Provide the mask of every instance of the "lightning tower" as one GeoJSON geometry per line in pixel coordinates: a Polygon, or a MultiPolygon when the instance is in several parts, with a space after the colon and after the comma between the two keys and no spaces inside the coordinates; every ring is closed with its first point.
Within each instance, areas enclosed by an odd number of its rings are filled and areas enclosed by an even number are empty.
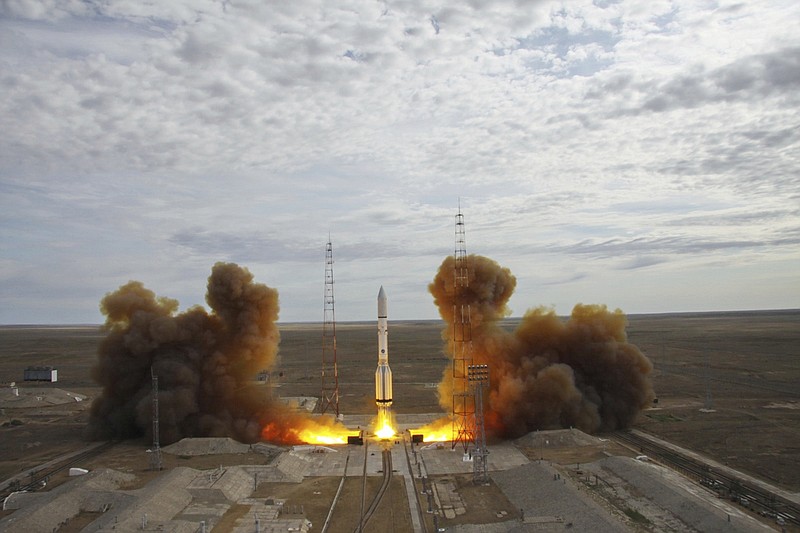
{"type": "Polygon", "coordinates": [[[452,449],[460,443],[463,447],[466,458],[470,445],[475,441],[475,402],[474,393],[469,381],[468,369],[472,363],[471,309],[468,299],[469,277],[469,263],[466,251],[465,228],[464,217],[461,211],[459,202],[459,209],[455,219],[454,287],[454,318],[453,345],[454,353],[452,375],[453,382],[452,405],[452,449]]]}
{"type": "Polygon", "coordinates": [[[334,301],[334,282],[332,244],[329,237],[326,247],[325,284],[324,295],[324,312],[322,346],[321,393],[321,413],[332,412],[338,419],[339,415],[339,397],[338,366],[337,362],[334,301]]]}

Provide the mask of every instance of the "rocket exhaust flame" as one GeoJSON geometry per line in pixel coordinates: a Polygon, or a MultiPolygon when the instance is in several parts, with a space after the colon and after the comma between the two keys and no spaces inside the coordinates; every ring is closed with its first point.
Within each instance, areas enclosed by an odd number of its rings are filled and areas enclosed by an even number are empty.
{"type": "Polygon", "coordinates": [[[396,425],[393,419],[392,412],[388,409],[380,409],[378,415],[373,421],[374,434],[379,438],[383,440],[391,439],[395,436],[396,432],[394,428],[396,425]]]}
{"type": "Polygon", "coordinates": [[[249,270],[232,263],[216,263],[208,280],[207,300],[211,313],[198,306],[177,314],[178,301],[157,296],[139,282],[132,281],[102,298],[101,309],[106,316],[106,336],[98,348],[98,359],[92,370],[92,378],[103,387],[103,393],[93,403],[86,435],[93,439],[122,439],[143,436],[152,439],[150,367],[159,376],[160,442],[167,445],[184,437],[228,436],[247,443],[263,440],[289,444],[321,442],[331,439],[345,443],[350,432],[330,416],[317,418],[295,412],[252,381],[257,372],[274,368],[280,336],[276,322],[279,308],[277,290],[255,282],[249,270]]]}
{"type": "Polygon", "coordinates": [[[452,436],[452,418],[448,417],[443,417],[427,425],[420,428],[410,430],[411,435],[418,434],[423,435],[423,442],[427,443],[436,442],[446,442],[451,440],[452,436]]]}
{"type": "Polygon", "coordinates": [[[302,415],[290,420],[273,420],[266,424],[261,430],[261,440],[277,442],[284,444],[316,444],[323,445],[346,444],[349,436],[357,436],[358,432],[351,431],[338,424],[333,417],[324,417],[317,419],[311,419],[306,416],[302,415]]]}
{"type": "MultiPolygon", "coordinates": [[[[516,280],[509,270],[486,257],[471,255],[467,259],[469,263],[469,284],[459,295],[470,306],[473,363],[490,365],[491,375],[484,414],[487,432],[491,437],[514,438],[534,430],[576,427],[588,433],[613,430],[629,426],[641,410],[651,403],[654,395],[650,378],[652,364],[636,346],[627,342],[625,330],[627,320],[621,311],[610,311],[603,305],[575,305],[570,320],[563,322],[552,309],[538,308],[527,311],[515,331],[509,332],[500,327],[499,320],[509,314],[507,303],[516,285],[516,280]]],[[[452,256],[444,260],[429,288],[441,316],[447,324],[443,332],[446,342],[446,351],[452,359],[454,322],[454,260],[452,256]]],[[[452,395],[452,363],[445,369],[438,389],[440,405],[447,411],[450,407],[452,395]]]]}

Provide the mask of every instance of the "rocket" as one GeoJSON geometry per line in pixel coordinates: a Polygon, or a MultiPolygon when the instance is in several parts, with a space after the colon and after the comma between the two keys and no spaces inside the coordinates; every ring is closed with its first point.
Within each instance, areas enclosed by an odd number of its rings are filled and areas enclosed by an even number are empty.
{"type": "Polygon", "coordinates": [[[388,363],[388,301],[382,285],[379,291],[377,300],[378,306],[378,366],[375,374],[376,396],[376,404],[380,410],[388,410],[392,403],[392,373],[388,363]]]}

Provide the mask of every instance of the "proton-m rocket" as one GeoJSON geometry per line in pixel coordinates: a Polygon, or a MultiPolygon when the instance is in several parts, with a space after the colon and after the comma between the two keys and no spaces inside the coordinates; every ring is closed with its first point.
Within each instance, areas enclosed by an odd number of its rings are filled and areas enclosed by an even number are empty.
{"type": "Polygon", "coordinates": [[[376,396],[376,404],[380,411],[387,411],[392,403],[392,373],[388,363],[388,301],[383,287],[381,286],[377,297],[378,309],[378,366],[375,374],[376,396]]]}

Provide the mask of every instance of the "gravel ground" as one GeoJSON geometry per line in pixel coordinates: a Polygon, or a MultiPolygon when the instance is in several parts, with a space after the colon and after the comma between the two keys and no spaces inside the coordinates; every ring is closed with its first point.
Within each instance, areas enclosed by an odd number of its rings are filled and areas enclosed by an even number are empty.
{"type": "Polygon", "coordinates": [[[659,465],[626,457],[610,457],[584,466],[584,479],[588,479],[596,493],[623,511],[638,513],[641,527],[654,531],[695,532],[717,531],[748,532],[770,531],[769,527],[755,520],[672,471],[659,465]]]}
{"type": "Polygon", "coordinates": [[[559,479],[553,479],[561,473],[546,463],[532,463],[505,471],[492,473],[491,477],[513,504],[523,510],[524,521],[529,521],[539,517],[559,517],[563,519],[564,527],[572,527],[576,531],[610,532],[633,531],[626,524],[610,515],[591,498],[586,493],[588,489],[576,484],[566,476],[561,475],[559,479]]]}

